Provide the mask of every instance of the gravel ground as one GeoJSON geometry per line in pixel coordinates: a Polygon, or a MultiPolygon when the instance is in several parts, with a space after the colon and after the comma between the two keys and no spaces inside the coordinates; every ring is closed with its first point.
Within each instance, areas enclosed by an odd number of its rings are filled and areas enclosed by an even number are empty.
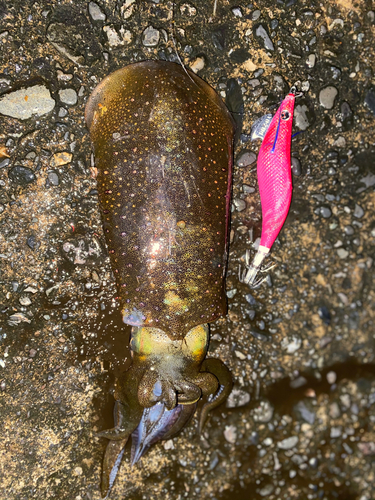
{"type": "MultiPolygon", "coordinates": [[[[242,87],[245,109],[242,134],[236,148],[229,269],[227,281],[229,315],[212,325],[211,355],[221,358],[232,371],[236,386],[226,405],[213,413],[200,438],[196,434],[196,420],[175,439],[154,446],[140,464],[131,469],[128,450],[111,497],[115,499],[312,499],[370,500],[374,498],[375,417],[374,306],[373,268],[375,227],[374,213],[375,159],[374,127],[375,115],[374,44],[375,14],[370,1],[260,0],[250,4],[227,0],[174,3],[175,42],[180,58],[225,97],[228,78],[236,78],[242,87]],[[303,131],[292,142],[294,194],[290,214],[267,262],[276,264],[265,281],[256,291],[239,282],[238,273],[246,249],[258,243],[261,220],[255,161],[260,141],[250,141],[252,123],[266,113],[273,113],[292,84],[305,92],[296,103],[294,131],[303,131]]],[[[106,441],[95,436],[95,431],[112,426],[113,388],[115,378],[128,362],[127,341],[130,329],[122,325],[99,216],[95,181],[91,176],[90,142],[83,118],[85,102],[96,84],[108,73],[128,63],[148,59],[178,60],[172,38],[172,2],[131,0],[94,2],[0,0],[0,391],[1,425],[0,499],[99,499],[101,461],[106,441]]]]}

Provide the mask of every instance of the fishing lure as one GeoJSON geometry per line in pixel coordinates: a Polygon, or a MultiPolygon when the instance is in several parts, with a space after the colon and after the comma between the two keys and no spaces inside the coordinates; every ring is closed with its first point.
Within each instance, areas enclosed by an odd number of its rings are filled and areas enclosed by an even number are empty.
{"type": "Polygon", "coordinates": [[[112,488],[128,438],[132,436],[132,463],[136,462],[153,443],[161,439],[167,439],[183,428],[195,412],[198,400],[203,396],[207,397],[199,418],[199,431],[203,426],[209,411],[223,402],[232,390],[232,379],[228,368],[218,359],[206,359],[209,337],[208,323],[226,315],[227,309],[224,283],[227,263],[234,127],[231,114],[215,91],[195,74],[176,64],[162,61],[147,61],[127,66],[106,77],[94,90],[87,103],[85,117],[94,148],[99,198],[105,236],[121,302],[123,322],[132,326],[130,344],[132,365],[117,381],[115,395],[114,428],[98,434],[109,439],[103,463],[102,492],[106,496],[112,488]]]}
{"type": "MultiPolygon", "coordinates": [[[[295,98],[303,94],[292,87],[289,93],[282,102],[268,127],[259,151],[257,163],[257,172],[262,211],[262,228],[260,244],[252,262],[245,270],[242,278],[243,282],[252,286],[257,286],[261,281],[256,281],[257,274],[265,257],[267,256],[283,225],[287,216],[291,202],[292,192],[291,163],[291,144],[293,117],[295,98]]],[[[246,258],[249,259],[249,251],[246,258]]]]}

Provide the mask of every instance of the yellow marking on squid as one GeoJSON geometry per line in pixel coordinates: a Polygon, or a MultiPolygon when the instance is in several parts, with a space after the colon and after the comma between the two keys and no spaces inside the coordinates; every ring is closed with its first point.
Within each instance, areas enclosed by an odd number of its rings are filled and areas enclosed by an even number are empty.
{"type": "Polygon", "coordinates": [[[98,107],[99,107],[101,112],[101,116],[103,116],[107,111],[107,107],[103,105],[100,103],[99,102],[98,107]]]}
{"type": "Polygon", "coordinates": [[[168,306],[170,310],[174,311],[177,313],[181,313],[187,310],[188,308],[188,300],[181,299],[174,291],[168,291],[165,295],[163,302],[168,306]]]}

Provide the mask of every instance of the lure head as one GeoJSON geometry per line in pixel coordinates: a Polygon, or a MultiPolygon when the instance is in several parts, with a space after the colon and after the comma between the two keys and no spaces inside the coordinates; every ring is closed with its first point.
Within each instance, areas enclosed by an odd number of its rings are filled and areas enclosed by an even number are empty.
{"type": "Polygon", "coordinates": [[[271,123],[264,140],[265,144],[269,143],[269,139],[273,139],[272,141],[271,154],[279,154],[286,155],[288,151],[290,156],[291,135],[295,100],[295,93],[290,92],[282,102],[278,110],[271,123]]]}

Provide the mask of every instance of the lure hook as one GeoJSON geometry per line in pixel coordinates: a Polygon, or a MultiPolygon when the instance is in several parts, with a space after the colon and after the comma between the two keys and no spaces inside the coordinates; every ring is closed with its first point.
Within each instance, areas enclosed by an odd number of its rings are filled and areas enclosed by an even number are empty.
{"type": "Polygon", "coordinates": [[[290,91],[289,93],[294,95],[296,99],[297,98],[301,97],[305,94],[301,91],[298,91],[296,86],[293,85],[290,89],[290,91]]]}

